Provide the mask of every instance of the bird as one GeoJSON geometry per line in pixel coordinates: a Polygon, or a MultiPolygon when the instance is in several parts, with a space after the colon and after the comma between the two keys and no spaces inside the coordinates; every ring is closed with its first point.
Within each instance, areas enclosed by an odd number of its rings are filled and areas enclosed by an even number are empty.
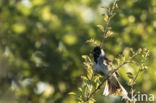
{"type": "Polygon", "coordinates": [[[122,99],[127,99],[129,100],[128,94],[127,92],[118,80],[119,74],[120,73],[116,72],[109,76],[110,72],[112,71],[108,68],[110,67],[108,66],[111,62],[105,55],[105,53],[103,49],[102,50],[100,46],[96,46],[92,51],[92,54],[94,59],[93,68],[95,72],[101,74],[101,75],[107,77],[108,75],[109,77],[106,81],[106,83],[103,94],[105,96],[116,96],[117,92],[121,97],[122,95],[122,99]]]}

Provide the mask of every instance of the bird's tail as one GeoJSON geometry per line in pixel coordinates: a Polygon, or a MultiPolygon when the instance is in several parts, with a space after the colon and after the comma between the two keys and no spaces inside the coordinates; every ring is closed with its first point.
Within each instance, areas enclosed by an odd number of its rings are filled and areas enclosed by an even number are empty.
{"type": "Polygon", "coordinates": [[[128,93],[127,92],[120,83],[115,76],[111,76],[106,82],[106,85],[104,90],[103,95],[108,96],[113,96],[118,95],[122,96],[123,100],[124,99],[130,100],[128,96],[128,93]]]}

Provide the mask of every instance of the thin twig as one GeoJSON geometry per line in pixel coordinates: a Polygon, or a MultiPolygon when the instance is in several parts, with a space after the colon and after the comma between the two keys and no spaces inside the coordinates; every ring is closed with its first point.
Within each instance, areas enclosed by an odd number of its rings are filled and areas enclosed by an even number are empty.
{"type": "Polygon", "coordinates": [[[109,10],[108,15],[108,20],[106,22],[103,33],[103,36],[101,40],[100,46],[101,48],[103,43],[105,38],[108,31],[108,27],[111,19],[114,15],[115,5],[116,5],[118,0],[115,0],[114,2],[111,10],[109,10]]]}
{"type": "Polygon", "coordinates": [[[111,18],[109,16],[108,18],[108,22],[107,20],[106,24],[104,28],[103,35],[100,45],[101,48],[104,41],[106,35],[108,31],[108,26],[111,18]]]}
{"type": "Polygon", "coordinates": [[[131,86],[131,90],[133,93],[133,88],[135,84],[135,82],[138,77],[141,70],[141,69],[140,67],[136,75],[136,76],[133,80],[131,86]]]}

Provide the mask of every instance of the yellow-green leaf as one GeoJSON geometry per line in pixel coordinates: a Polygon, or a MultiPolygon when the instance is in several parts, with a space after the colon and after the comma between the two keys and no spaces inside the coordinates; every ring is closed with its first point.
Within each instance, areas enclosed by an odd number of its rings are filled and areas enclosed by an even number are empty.
{"type": "Polygon", "coordinates": [[[85,59],[87,58],[87,55],[82,55],[82,58],[85,59]]]}
{"type": "Polygon", "coordinates": [[[117,58],[115,59],[118,65],[120,64],[120,59],[117,58]]]}
{"type": "Polygon", "coordinates": [[[91,98],[89,101],[89,103],[94,103],[95,101],[95,99],[91,98]]]}
{"type": "Polygon", "coordinates": [[[138,52],[141,53],[142,51],[141,47],[140,49],[139,47],[138,52]]]}
{"type": "Polygon", "coordinates": [[[118,4],[115,4],[115,8],[118,8],[118,4]]]}
{"type": "Polygon", "coordinates": [[[79,91],[82,92],[82,88],[78,88],[79,91]]]}
{"type": "Polygon", "coordinates": [[[132,79],[134,78],[133,75],[128,75],[129,78],[132,79]]]}
{"type": "Polygon", "coordinates": [[[98,28],[102,31],[104,31],[104,27],[101,25],[97,25],[98,28]]]}
{"type": "Polygon", "coordinates": [[[105,37],[106,38],[107,38],[113,34],[113,32],[109,31],[108,31],[105,37]]]}
{"type": "Polygon", "coordinates": [[[92,38],[88,40],[85,42],[90,43],[94,45],[97,45],[97,41],[92,38]]]}
{"type": "Polygon", "coordinates": [[[91,69],[87,69],[88,74],[87,75],[88,78],[91,79],[93,74],[93,70],[90,68],[91,69]]]}
{"type": "Polygon", "coordinates": [[[134,75],[130,72],[127,72],[128,75],[134,75]]]}
{"type": "Polygon", "coordinates": [[[122,59],[122,61],[125,61],[125,56],[123,56],[122,59]]]}
{"type": "Polygon", "coordinates": [[[104,21],[106,21],[107,23],[108,19],[108,15],[106,13],[104,16],[104,21]]]}
{"type": "Polygon", "coordinates": [[[83,76],[80,77],[84,80],[88,80],[87,77],[83,76]]]}
{"type": "Polygon", "coordinates": [[[68,94],[71,95],[75,95],[77,93],[73,92],[69,92],[68,94]]]}

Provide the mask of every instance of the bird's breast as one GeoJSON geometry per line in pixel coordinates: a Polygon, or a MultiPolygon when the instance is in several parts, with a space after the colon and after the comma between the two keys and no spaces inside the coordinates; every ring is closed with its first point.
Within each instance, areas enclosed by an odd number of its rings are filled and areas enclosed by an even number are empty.
{"type": "Polygon", "coordinates": [[[94,63],[94,69],[96,72],[100,72],[101,74],[101,72],[106,75],[109,73],[108,67],[105,65],[101,65],[97,63],[98,64],[94,63]]]}

